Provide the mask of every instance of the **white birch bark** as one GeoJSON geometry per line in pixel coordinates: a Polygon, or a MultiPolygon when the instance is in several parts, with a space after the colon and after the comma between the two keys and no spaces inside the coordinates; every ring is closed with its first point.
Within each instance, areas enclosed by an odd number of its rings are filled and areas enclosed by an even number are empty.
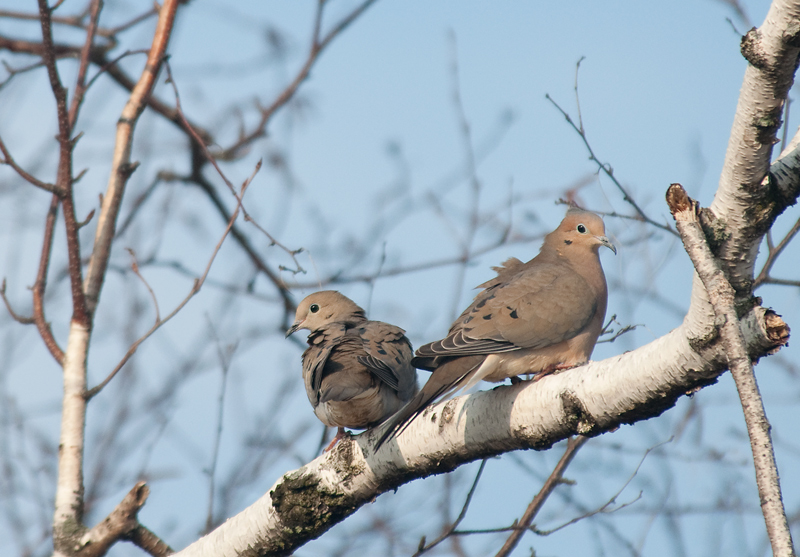
{"type": "MultiPolygon", "coordinates": [[[[544,449],[575,433],[595,435],[624,424],[659,415],[684,394],[714,381],[725,365],[725,352],[718,338],[697,352],[691,346],[684,326],[632,352],[562,372],[537,382],[527,382],[461,397],[430,407],[401,434],[373,453],[374,434],[369,433],[341,442],[329,453],[301,468],[284,475],[268,492],[246,510],[178,553],[181,557],[288,554],[304,542],[319,535],[382,493],[424,476],[449,471],[463,463],[517,449],[529,448],[544,449]]],[[[781,343],[783,328],[775,325],[773,314],[757,306],[743,320],[742,326],[751,356],[769,352],[781,343]]]]}
{"type": "Polygon", "coordinates": [[[62,547],[81,533],[84,528],[82,523],[84,487],[83,476],[83,458],[86,403],[84,399],[86,388],[86,358],[88,351],[89,329],[75,321],[72,321],[63,366],[63,378],[64,388],[58,462],[58,472],[53,529],[55,552],[56,556],[69,555],[61,551],[62,547]]]}

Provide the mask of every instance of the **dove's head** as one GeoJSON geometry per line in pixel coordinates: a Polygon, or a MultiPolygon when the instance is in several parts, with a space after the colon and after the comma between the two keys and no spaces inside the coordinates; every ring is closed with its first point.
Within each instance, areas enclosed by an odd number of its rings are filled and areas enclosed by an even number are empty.
{"type": "Polygon", "coordinates": [[[556,230],[546,236],[544,245],[555,248],[559,253],[566,253],[588,250],[597,253],[602,246],[609,247],[616,255],[616,248],[606,235],[603,220],[596,214],[573,206],[568,212],[556,230]]]}
{"type": "Polygon", "coordinates": [[[366,319],[364,310],[347,297],[335,291],[319,291],[308,296],[298,305],[294,322],[285,335],[288,337],[299,329],[314,331],[334,322],[351,322],[356,323],[366,319]]]}

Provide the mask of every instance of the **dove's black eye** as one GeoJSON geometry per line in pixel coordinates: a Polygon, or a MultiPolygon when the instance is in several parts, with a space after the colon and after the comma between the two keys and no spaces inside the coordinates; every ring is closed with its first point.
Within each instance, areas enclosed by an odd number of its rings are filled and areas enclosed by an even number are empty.
{"type": "Polygon", "coordinates": [[[580,234],[584,234],[587,232],[587,228],[583,224],[579,224],[576,229],[580,234]]]}
{"type": "Polygon", "coordinates": [[[317,304],[312,304],[309,308],[309,309],[311,313],[314,313],[318,312],[320,308],[319,307],[317,304]]]}

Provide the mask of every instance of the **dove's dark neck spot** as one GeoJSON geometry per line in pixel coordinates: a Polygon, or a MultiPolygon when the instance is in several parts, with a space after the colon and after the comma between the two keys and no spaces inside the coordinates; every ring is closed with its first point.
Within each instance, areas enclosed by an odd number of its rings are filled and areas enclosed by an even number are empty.
{"type": "Polygon", "coordinates": [[[571,245],[572,243],[572,241],[570,240],[564,240],[564,243],[567,245],[571,245]]]}

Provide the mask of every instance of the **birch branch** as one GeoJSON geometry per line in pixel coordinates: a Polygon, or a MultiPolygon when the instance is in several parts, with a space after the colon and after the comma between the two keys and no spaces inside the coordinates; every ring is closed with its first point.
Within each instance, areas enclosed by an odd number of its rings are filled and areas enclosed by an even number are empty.
{"type": "MultiPolygon", "coordinates": [[[[342,441],[331,451],[295,471],[287,473],[258,501],[179,553],[180,557],[258,555],[288,555],[308,540],[317,537],[380,494],[421,477],[447,472],[465,463],[517,449],[545,449],[574,434],[595,436],[620,426],[656,416],[673,406],[678,398],[698,388],[714,383],[726,367],[726,351],[717,337],[702,343],[691,342],[683,325],[664,336],[632,352],[569,370],[536,382],[527,382],[461,397],[431,406],[398,437],[374,452],[373,431],[342,441]]],[[[787,341],[786,325],[771,311],[756,306],[741,321],[751,358],[771,353],[787,341]]]]}
{"type": "Polygon", "coordinates": [[[93,315],[107,266],[117,213],[127,179],[132,171],[130,153],[134,125],[144,106],[144,99],[149,96],[168,41],[179,0],[166,0],[159,12],[159,19],[147,66],[120,118],[109,187],[98,222],[96,241],[89,267],[86,284],[83,283],[80,245],[72,195],[72,152],[75,142],[72,138],[65,90],[60,81],[56,65],[50,18],[52,10],[45,0],[39,0],[39,6],[44,48],[43,56],[57,106],[60,150],[56,186],[66,193],[61,199],[65,222],[73,305],[73,312],[63,364],[63,381],[64,385],[58,470],[53,528],[53,542],[56,556],[75,554],[76,544],[86,530],[83,520],[84,490],[83,465],[86,411],[86,368],[93,315]]]}
{"type": "Polygon", "coordinates": [[[720,220],[720,229],[712,237],[712,248],[736,292],[749,295],[754,274],[755,258],[761,239],[777,217],[795,197],[779,195],[768,179],[773,146],[777,141],[785,100],[794,80],[800,48],[800,3],[796,0],[774,0],[762,25],[749,31],[742,39],[741,52],[749,63],[744,76],[719,185],[714,199],[709,208],[712,214],[720,220]]]}
{"type": "Polygon", "coordinates": [[[769,425],[753,371],[752,365],[738,321],[735,304],[735,292],[717,263],[709,248],[698,218],[699,206],[694,200],[690,199],[680,184],[672,184],[667,192],[667,201],[684,245],[707,292],[719,320],[723,324],[719,328],[731,373],[734,379],[742,405],[754,459],[756,478],[762,509],[774,555],[778,557],[793,557],[795,553],[783,503],[769,425]]]}
{"type": "Polygon", "coordinates": [[[135,126],[145,107],[155,85],[155,80],[163,62],[180,0],[165,0],[159,11],[156,29],[146,65],[124,108],[118,121],[115,147],[109,181],[98,219],[94,248],[89,263],[84,289],[90,314],[95,311],[108,265],[111,247],[115,235],[116,221],[127,181],[138,164],[131,162],[131,153],[135,126]]]}

